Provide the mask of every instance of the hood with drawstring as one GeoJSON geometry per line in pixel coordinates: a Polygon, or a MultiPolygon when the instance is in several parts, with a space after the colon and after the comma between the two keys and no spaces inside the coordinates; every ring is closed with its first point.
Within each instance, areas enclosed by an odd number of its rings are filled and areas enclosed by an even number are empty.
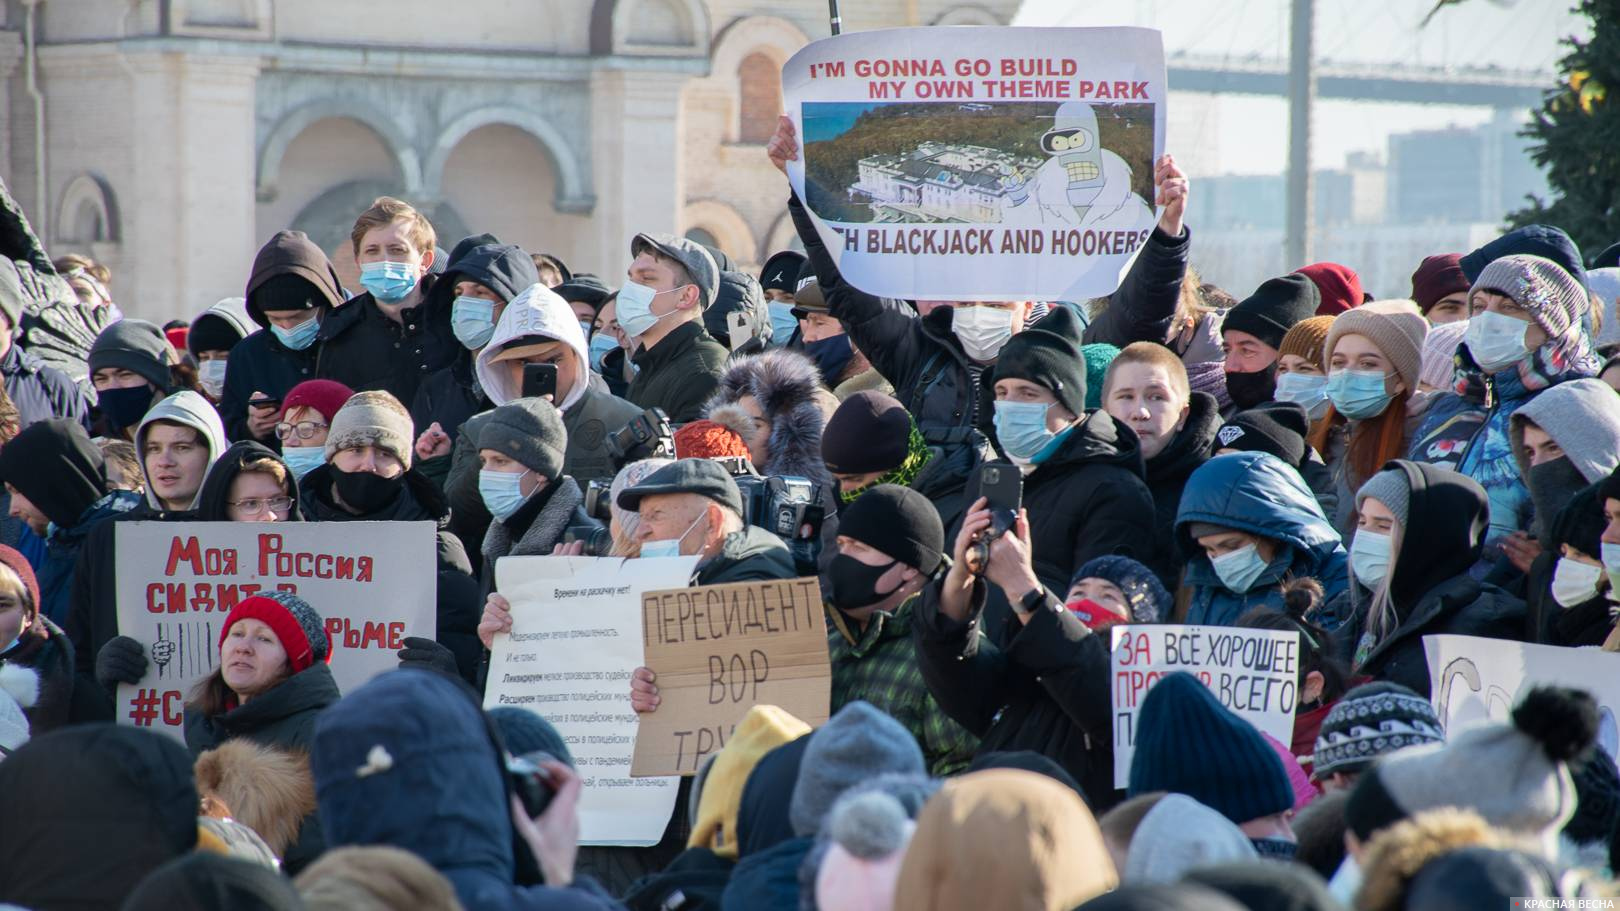
{"type": "MultiPolygon", "coordinates": [[[[182,390],[162,400],[148,411],[139,424],[134,439],[135,450],[138,454],[143,452],[148,426],[157,421],[176,423],[196,430],[209,450],[208,463],[210,468],[227,447],[227,436],[217,410],[202,396],[190,390],[182,390]]],[[[148,505],[160,513],[167,511],[156,495],[143,457],[142,471],[145,482],[145,495],[148,505]]],[[[202,487],[188,508],[196,509],[202,498],[202,487]]]]}
{"type": "Polygon", "coordinates": [[[530,255],[515,245],[492,243],[485,243],[473,247],[454,259],[445,274],[446,287],[452,289],[457,281],[467,280],[479,283],[509,302],[528,288],[539,283],[539,277],[530,255]]]}
{"type": "Polygon", "coordinates": [[[1192,624],[1232,625],[1246,609],[1263,605],[1282,610],[1284,598],[1279,585],[1288,578],[1313,577],[1322,582],[1329,602],[1347,587],[1347,554],[1340,537],[1296,469],[1271,455],[1255,451],[1215,456],[1191,474],[1184,489],[1175,525],[1175,541],[1188,559],[1184,584],[1194,592],[1185,622],[1192,624]],[[1285,546],[1246,593],[1233,593],[1224,586],[1207,555],[1194,538],[1189,526],[1201,522],[1279,541],[1285,546]]]}
{"type": "MultiPolygon", "coordinates": [[[[187,337],[187,347],[192,357],[199,357],[203,350],[218,350],[220,346],[208,343],[210,339],[224,339],[232,337],[238,342],[259,329],[248,311],[246,299],[242,297],[228,297],[220,300],[194,319],[187,337]]],[[[229,350],[231,346],[225,346],[223,350],[229,350]]]]}
{"type": "MultiPolygon", "coordinates": [[[[267,459],[287,467],[277,453],[254,441],[241,441],[231,445],[211,465],[194,504],[196,521],[231,521],[228,511],[228,501],[231,486],[247,462],[267,459]]],[[[298,484],[288,468],[288,496],[294,501],[288,519],[276,521],[303,521],[298,484]]]]}
{"type": "Polygon", "coordinates": [[[559,295],[538,283],[533,283],[512,298],[497,322],[489,343],[477,356],[475,368],[478,382],[493,403],[499,407],[521,397],[521,382],[513,382],[506,369],[496,365],[495,358],[511,343],[528,338],[544,341],[561,341],[574,350],[577,374],[567,397],[556,405],[565,412],[584,396],[591,376],[586,342],[576,314],[559,295]]]}
{"type": "Polygon", "coordinates": [[[1620,462],[1620,398],[1609,385],[1596,378],[1583,378],[1564,382],[1547,390],[1524,405],[1510,416],[1509,423],[1513,454],[1518,463],[1521,477],[1530,479],[1532,469],[1524,452],[1524,429],[1527,422],[1538,427],[1555,441],[1589,485],[1604,480],[1620,462]]]}

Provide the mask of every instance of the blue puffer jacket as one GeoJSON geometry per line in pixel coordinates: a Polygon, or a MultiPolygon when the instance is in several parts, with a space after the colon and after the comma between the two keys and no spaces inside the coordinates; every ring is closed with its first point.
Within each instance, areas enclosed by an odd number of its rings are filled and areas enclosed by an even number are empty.
{"type": "Polygon", "coordinates": [[[586,878],[567,888],[515,886],[514,844],[504,767],[471,689],[434,670],[402,669],[375,678],[324,711],[316,725],[311,761],[323,831],[329,848],[351,845],[391,845],[417,854],[450,880],[464,908],[527,911],[604,911],[623,908],[586,878]]]}
{"type": "MultiPolygon", "coordinates": [[[[1290,579],[1313,577],[1322,584],[1328,604],[1348,585],[1347,555],[1340,538],[1297,471],[1268,453],[1242,452],[1215,457],[1194,471],[1187,481],[1176,520],[1176,536],[1183,553],[1190,555],[1183,583],[1193,594],[1185,621],[1190,624],[1231,625],[1248,609],[1262,605],[1282,610],[1284,603],[1280,585],[1290,579]],[[1190,523],[1208,523],[1276,540],[1286,545],[1246,593],[1233,593],[1222,584],[1209,559],[1187,530],[1190,523]]],[[[1339,626],[1343,618],[1318,615],[1314,620],[1329,630],[1339,626]]]]}

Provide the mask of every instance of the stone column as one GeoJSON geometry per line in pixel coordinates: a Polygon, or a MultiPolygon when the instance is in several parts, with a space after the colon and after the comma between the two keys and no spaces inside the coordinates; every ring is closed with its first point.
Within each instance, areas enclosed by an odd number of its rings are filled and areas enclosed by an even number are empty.
{"type": "Polygon", "coordinates": [[[592,145],[596,205],[593,213],[594,249],[582,249],[583,260],[597,264],[610,286],[620,284],[630,261],[629,241],[637,232],[675,232],[685,195],[681,159],[682,122],[681,89],[691,74],[643,68],[614,68],[607,63],[592,76],[592,145]]]}

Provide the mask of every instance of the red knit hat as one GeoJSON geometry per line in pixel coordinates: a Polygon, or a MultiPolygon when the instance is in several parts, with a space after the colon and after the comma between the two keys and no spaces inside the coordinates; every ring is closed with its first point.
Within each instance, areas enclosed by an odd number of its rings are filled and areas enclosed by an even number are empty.
{"type": "Polygon", "coordinates": [[[697,458],[749,457],[750,453],[743,439],[733,430],[712,420],[702,419],[683,425],[674,435],[676,454],[678,459],[697,458]]]}
{"type": "Polygon", "coordinates": [[[302,382],[293,387],[283,399],[282,417],[295,408],[308,407],[319,413],[330,424],[337,412],[356,392],[342,383],[325,379],[316,379],[302,382]]]}
{"type": "Polygon", "coordinates": [[[297,673],[311,666],[317,661],[329,663],[331,656],[330,640],[321,618],[307,602],[292,593],[276,590],[255,594],[239,602],[229,613],[221,629],[218,645],[222,647],[232,627],[241,620],[254,619],[263,622],[274,631],[287,655],[292,672],[297,673]]]}
{"type": "Polygon", "coordinates": [[[1349,267],[1329,262],[1312,264],[1297,270],[1297,274],[1305,275],[1318,287],[1321,297],[1321,302],[1316,311],[1316,315],[1335,315],[1358,307],[1369,299],[1363,290],[1358,274],[1349,267]]]}
{"type": "Polygon", "coordinates": [[[37,615],[41,606],[41,595],[35,572],[24,555],[12,547],[0,545],[0,563],[10,568],[20,579],[31,600],[33,608],[29,615],[29,620],[37,615]]]}
{"type": "Polygon", "coordinates": [[[177,352],[184,352],[188,351],[188,347],[187,342],[189,334],[189,327],[176,327],[164,330],[165,336],[177,352]]]}

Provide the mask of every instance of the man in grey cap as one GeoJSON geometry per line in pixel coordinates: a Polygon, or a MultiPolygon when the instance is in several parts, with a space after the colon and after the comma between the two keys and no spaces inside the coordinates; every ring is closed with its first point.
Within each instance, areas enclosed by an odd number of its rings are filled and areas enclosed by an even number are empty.
{"type": "Polygon", "coordinates": [[[641,408],[659,407],[677,424],[700,418],[703,404],[714,391],[729,352],[704,329],[703,311],[715,301],[721,272],[709,252],[693,241],[667,234],[638,234],[631,242],[633,261],[615,303],[617,321],[632,341],[632,359],[638,371],[625,396],[641,408]]]}
{"type": "Polygon", "coordinates": [[[743,525],[741,491],[720,463],[706,459],[680,459],[620,493],[616,503],[621,509],[638,512],[640,520],[637,532],[642,557],[689,555],[702,556],[692,583],[702,585],[796,577],[792,554],[780,539],[760,527],[743,525]]]}

